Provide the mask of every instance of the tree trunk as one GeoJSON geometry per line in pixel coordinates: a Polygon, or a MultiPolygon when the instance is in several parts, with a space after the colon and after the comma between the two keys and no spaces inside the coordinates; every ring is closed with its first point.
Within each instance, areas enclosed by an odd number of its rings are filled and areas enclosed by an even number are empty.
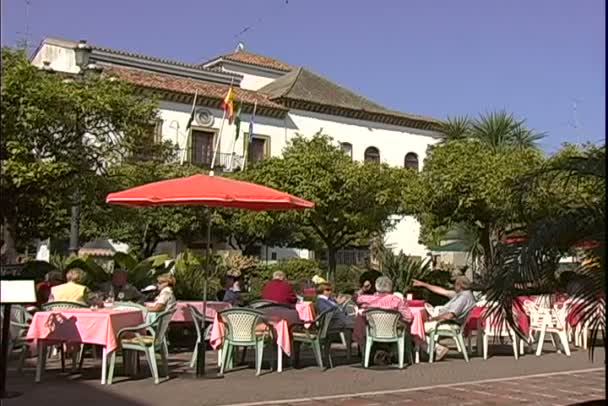
{"type": "Polygon", "coordinates": [[[16,245],[17,233],[17,229],[16,222],[5,218],[3,226],[3,238],[2,255],[4,263],[10,264],[14,264],[16,262],[17,254],[16,245]]]}
{"type": "Polygon", "coordinates": [[[328,246],[327,250],[328,262],[328,266],[327,277],[328,281],[333,282],[335,281],[336,263],[336,249],[332,246],[328,246]]]}
{"type": "Polygon", "coordinates": [[[480,230],[480,242],[484,250],[483,255],[483,268],[480,273],[484,273],[488,271],[492,264],[494,256],[494,251],[492,243],[491,232],[489,225],[487,225],[480,230]]]}

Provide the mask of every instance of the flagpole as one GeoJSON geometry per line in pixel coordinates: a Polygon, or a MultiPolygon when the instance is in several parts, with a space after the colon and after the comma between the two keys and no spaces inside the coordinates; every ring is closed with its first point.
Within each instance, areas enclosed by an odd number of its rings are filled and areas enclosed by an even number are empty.
{"type": "Polygon", "coordinates": [[[224,111],[217,140],[216,139],[216,143],[214,147],[213,155],[210,169],[211,169],[210,175],[213,175],[213,171],[216,159],[217,151],[219,147],[223,130],[226,117],[226,110],[224,110],[224,111]]]}
{"type": "Polygon", "coordinates": [[[231,170],[232,170],[233,157],[234,157],[235,150],[236,138],[234,138],[232,142],[231,153],[229,160],[228,169],[231,170]]]}
{"type": "MultiPolygon", "coordinates": [[[[186,140],[185,147],[181,155],[181,160],[180,164],[183,165],[187,155],[190,138],[191,130],[190,132],[192,121],[194,120],[194,116],[196,109],[196,105],[198,94],[198,90],[196,90],[192,105],[191,114],[185,129],[186,131],[186,140]]],[[[179,138],[178,140],[179,132],[179,123],[178,126],[176,140],[179,147],[179,138]]]]}
{"type": "Polygon", "coordinates": [[[257,108],[257,101],[255,101],[252,116],[250,117],[250,121],[248,135],[248,139],[245,145],[244,152],[244,162],[243,166],[242,171],[246,169],[247,163],[247,159],[249,147],[251,143],[251,139],[253,135],[252,133],[253,127],[253,122],[255,119],[256,112],[257,108]]]}
{"type": "MultiPolygon", "coordinates": [[[[214,171],[213,171],[216,159],[217,151],[219,147],[223,130],[226,116],[226,108],[223,109],[223,114],[222,121],[220,127],[220,129],[214,150],[210,169],[210,175],[212,176],[214,175],[214,171]]],[[[232,91],[233,82],[235,77],[231,77],[231,82],[229,88],[229,92],[232,91]]]]}

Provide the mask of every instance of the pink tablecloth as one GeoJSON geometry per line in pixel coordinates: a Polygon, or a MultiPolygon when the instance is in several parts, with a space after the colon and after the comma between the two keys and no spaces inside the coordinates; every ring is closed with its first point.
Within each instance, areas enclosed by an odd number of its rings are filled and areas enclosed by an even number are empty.
{"type": "Polygon", "coordinates": [[[311,302],[301,302],[296,304],[296,309],[298,313],[300,320],[305,321],[312,321],[315,319],[314,304],[311,302]]]}
{"type": "MultiPolygon", "coordinates": [[[[410,307],[410,310],[414,318],[411,325],[411,333],[414,340],[418,342],[423,342],[425,339],[425,333],[424,324],[428,317],[428,313],[424,307],[410,307]]],[[[356,315],[353,330],[353,340],[361,344],[364,342],[366,333],[365,328],[366,324],[364,316],[362,315],[356,315]]]]}
{"type": "MultiPolygon", "coordinates": [[[[171,318],[171,322],[192,322],[192,318],[189,310],[187,305],[191,305],[193,306],[202,313],[204,301],[178,301],[177,304],[176,310],[171,318]]],[[[229,303],[225,302],[211,301],[207,301],[206,314],[206,319],[214,319],[218,311],[220,311],[231,307],[229,303]]]]}
{"type": "Polygon", "coordinates": [[[35,313],[27,334],[27,339],[47,340],[94,344],[104,346],[109,353],[117,348],[116,334],[122,328],[136,326],[144,322],[142,312],[137,310],[125,310],[99,309],[95,311],[88,309],[67,309],[63,310],[44,311],[35,313]]]}
{"type": "MultiPolygon", "coordinates": [[[[484,306],[475,306],[469,315],[465,324],[464,335],[467,336],[473,331],[477,331],[480,326],[482,326],[483,320],[483,313],[487,308],[484,306]]],[[[523,308],[523,301],[530,299],[526,297],[522,297],[517,299],[517,303],[513,306],[514,316],[522,333],[527,336],[529,333],[529,317],[525,312],[523,308]]]]}

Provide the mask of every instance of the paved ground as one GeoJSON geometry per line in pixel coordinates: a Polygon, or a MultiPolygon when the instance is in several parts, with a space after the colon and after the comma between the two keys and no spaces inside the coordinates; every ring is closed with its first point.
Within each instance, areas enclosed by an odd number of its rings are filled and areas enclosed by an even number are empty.
{"type": "MultiPolygon", "coordinates": [[[[99,384],[100,368],[98,362],[88,362],[82,375],[61,374],[56,363],[52,365],[40,384],[33,383],[33,358],[22,375],[16,372],[13,365],[9,372],[8,389],[23,392],[21,397],[2,401],[2,406],[41,405],[48,406],[73,404],[125,406],[164,405],[194,406],[213,405],[256,405],[275,404],[314,405],[318,404],[359,405],[401,404],[420,405],[509,405],[514,404],[563,405],[576,404],[580,402],[605,399],[605,356],[602,347],[596,350],[594,363],[590,361],[587,352],[575,351],[569,359],[548,349],[540,358],[527,354],[516,361],[509,352],[509,346],[495,348],[495,355],[486,360],[475,357],[467,365],[457,353],[436,364],[421,363],[402,370],[391,368],[362,369],[356,362],[348,366],[337,350],[338,367],[324,372],[313,366],[311,359],[304,360],[303,368],[296,370],[288,368],[282,373],[267,371],[260,377],[255,377],[255,371],[245,366],[227,374],[221,380],[200,380],[186,379],[190,371],[187,367],[188,353],[171,354],[171,379],[156,386],[148,376],[133,380],[121,376],[112,386],[103,386],[99,384]]],[[[209,362],[216,359],[209,354],[209,362]]]]}

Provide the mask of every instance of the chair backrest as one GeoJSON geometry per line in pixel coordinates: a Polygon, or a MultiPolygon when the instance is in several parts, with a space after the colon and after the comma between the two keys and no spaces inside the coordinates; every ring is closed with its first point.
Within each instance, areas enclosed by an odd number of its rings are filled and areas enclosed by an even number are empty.
{"type": "Polygon", "coordinates": [[[538,303],[529,300],[525,300],[523,304],[524,308],[530,319],[530,328],[536,330],[542,329],[545,324],[552,326],[551,314],[550,309],[539,305],[538,303]]]}
{"type": "Polygon", "coordinates": [[[206,319],[202,313],[195,307],[188,303],[187,307],[191,315],[197,334],[198,337],[201,338],[202,329],[205,323],[206,319]]]}
{"type": "Polygon", "coordinates": [[[83,303],[79,302],[57,301],[49,302],[41,305],[42,310],[54,310],[69,309],[84,308],[88,308],[89,306],[83,303]]]}
{"type": "Polygon", "coordinates": [[[220,311],[219,315],[225,324],[226,328],[226,338],[233,342],[254,342],[256,334],[256,326],[261,322],[264,315],[263,313],[257,310],[244,308],[233,308],[220,311]]]}
{"type": "Polygon", "coordinates": [[[358,308],[355,302],[351,299],[348,300],[341,305],[340,304],[341,309],[349,316],[354,316],[357,314],[357,310],[358,308]]]}
{"type": "Polygon", "coordinates": [[[148,312],[148,311],[147,307],[133,302],[114,302],[112,308],[118,310],[138,310],[142,311],[144,315],[144,319],[145,319],[148,312]]]}
{"type": "Polygon", "coordinates": [[[327,335],[327,332],[331,323],[331,321],[334,315],[339,310],[338,306],[333,308],[327,309],[319,314],[315,319],[315,323],[318,331],[318,335],[320,339],[325,339],[327,335]]]}
{"type": "Polygon", "coordinates": [[[482,314],[484,333],[488,335],[495,336],[508,336],[510,331],[512,330],[504,318],[500,313],[495,310],[498,305],[492,302],[484,302],[484,310],[482,314]]]}
{"type": "Polygon", "coordinates": [[[12,305],[11,309],[12,317],[13,317],[11,321],[14,322],[22,324],[27,324],[31,321],[33,317],[32,316],[23,305],[12,305]]]}
{"type": "Polygon", "coordinates": [[[368,308],[364,313],[368,323],[368,333],[371,337],[378,338],[393,338],[398,336],[398,328],[401,319],[401,315],[397,310],[393,310],[376,308],[368,308]]]}
{"type": "Polygon", "coordinates": [[[154,329],[156,337],[155,338],[155,345],[161,344],[165,337],[167,332],[170,321],[172,316],[176,309],[170,309],[162,312],[158,314],[155,321],[153,322],[152,327],[154,329]]]}
{"type": "MultiPolygon", "coordinates": [[[[13,340],[17,340],[22,339],[26,336],[28,330],[29,324],[32,320],[32,316],[23,305],[17,305],[13,304],[11,307],[10,318],[9,335],[9,339],[13,340]]],[[[4,312],[3,305],[0,309],[0,320],[1,322],[4,312]]]]}
{"type": "Polygon", "coordinates": [[[258,309],[270,307],[275,307],[273,306],[280,307],[290,308],[294,307],[292,306],[274,301],[270,300],[260,299],[259,300],[255,300],[250,302],[248,305],[249,308],[254,309],[258,309]]]}

